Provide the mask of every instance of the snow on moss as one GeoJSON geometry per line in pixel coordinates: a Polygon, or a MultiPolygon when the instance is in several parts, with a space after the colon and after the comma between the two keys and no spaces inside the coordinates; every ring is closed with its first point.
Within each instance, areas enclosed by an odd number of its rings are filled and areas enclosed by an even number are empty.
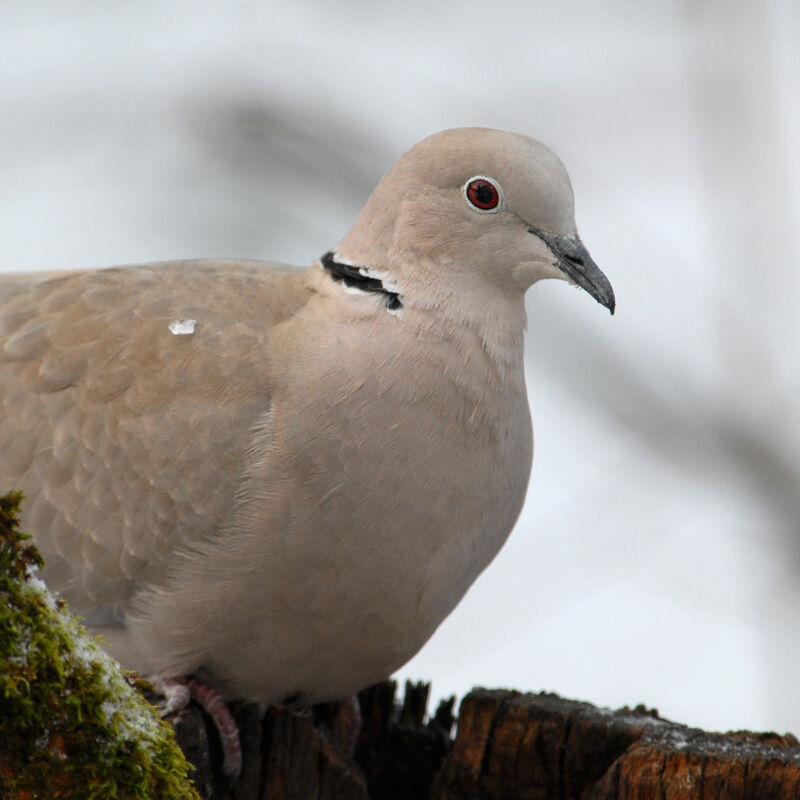
{"type": "Polygon", "coordinates": [[[12,493],[0,498],[0,795],[4,798],[41,797],[71,799],[115,798],[119,800],[194,800],[198,797],[186,776],[190,768],[174,740],[172,729],[142,697],[132,675],[125,673],[84,630],[78,619],[51,595],[36,573],[43,560],[34,546],[20,530],[18,521],[21,493],[12,493]]]}

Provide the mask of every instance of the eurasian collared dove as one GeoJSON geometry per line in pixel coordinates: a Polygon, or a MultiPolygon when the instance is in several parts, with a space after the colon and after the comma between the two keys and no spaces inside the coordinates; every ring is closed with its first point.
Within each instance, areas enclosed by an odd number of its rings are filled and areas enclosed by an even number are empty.
{"type": "Polygon", "coordinates": [[[613,290],[576,235],[570,179],[558,158],[540,142],[518,134],[478,128],[444,131],[417,144],[386,174],[345,239],[306,270],[255,261],[185,261],[53,274],[0,276],[0,490],[25,490],[24,523],[47,558],[43,578],[109,642],[111,651],[124,665],[146,675],[195,676],[230,698],[311,702],[346,696],[391,674],[419,650],[502,546],[521,510],[532,460],[532,432],[523,374],[524,291],[541,278],[567,278],[614,312],[613,290]]]}

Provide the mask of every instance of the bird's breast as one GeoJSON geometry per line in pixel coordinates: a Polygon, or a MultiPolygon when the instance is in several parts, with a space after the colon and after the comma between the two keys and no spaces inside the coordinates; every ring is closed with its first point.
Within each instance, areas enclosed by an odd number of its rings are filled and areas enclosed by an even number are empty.
{"type": "MultiPolygon", "coordinates": [[[[499,382],[491,364],[477,354],[470,360],[451,341],[443,344],[439,353],[429,351],[434,342],[423,340],[417,349],[361,347],[358,358],[327,362],[328,385],[307,386],[303,396],[275,400],[275,428],[296,433],[279,449],[295,455],[285,469],[293,470],[300,496],[309,498],[291,523],[291,538],[304,541],[295,569],[301,583],[312,581],[296,598],[308,607],[333,603],[348,621],[348,633],[338,632],[347,642],[350,662],[368,641],[367,655],[390,672],[400,666],[418,650],[500,549],[517,519],[526,492],[532,457],[532,431],[521,365],[510,381],[499,382]]],[[[326,370],[314,367],[306,374],[322,376],[326,370]]]]}

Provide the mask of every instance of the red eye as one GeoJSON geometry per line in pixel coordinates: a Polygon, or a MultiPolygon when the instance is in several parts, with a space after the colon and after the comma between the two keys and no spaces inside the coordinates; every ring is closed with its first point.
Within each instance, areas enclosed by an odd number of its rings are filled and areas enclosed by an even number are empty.
{"type": "Polygon", "coordinates": [[[474,178],[468,182],[466,189],[466,195],[469,201],[477,208],[484,211],[489,211],[497,208],[500,202],[500,192],[497,186],[490,181],[484,178],[474,178]]]}

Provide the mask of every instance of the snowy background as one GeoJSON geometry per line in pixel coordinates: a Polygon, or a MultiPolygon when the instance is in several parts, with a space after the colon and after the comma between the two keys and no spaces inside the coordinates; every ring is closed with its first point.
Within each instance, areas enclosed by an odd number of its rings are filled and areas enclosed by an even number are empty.
{"type": "Polygon", "coordinates": [[[381,174],[415,141],[441,128],[477,124],[523,131],[552,145],[572,173],[581,236],[615,287],[619,309],[613,318],[584,294],[556,281],[538,285],[529,293],[528,379],[536,434],[536,456],[527,506],[506,548],[420,654],[399,675],[433,680],[437,697],[479,685],[551,690],[606,706],[643,702],[678,720],[715,729],[746,728],[800,731],[800,312],[800,5],[794,0],[701,0],[574,2],[312,2],[42,1],[4,0],[0,12],[0,269],[14,271],[108,265],[193,256],[261,257],[306,265],[340,239],[381,174]]]}

